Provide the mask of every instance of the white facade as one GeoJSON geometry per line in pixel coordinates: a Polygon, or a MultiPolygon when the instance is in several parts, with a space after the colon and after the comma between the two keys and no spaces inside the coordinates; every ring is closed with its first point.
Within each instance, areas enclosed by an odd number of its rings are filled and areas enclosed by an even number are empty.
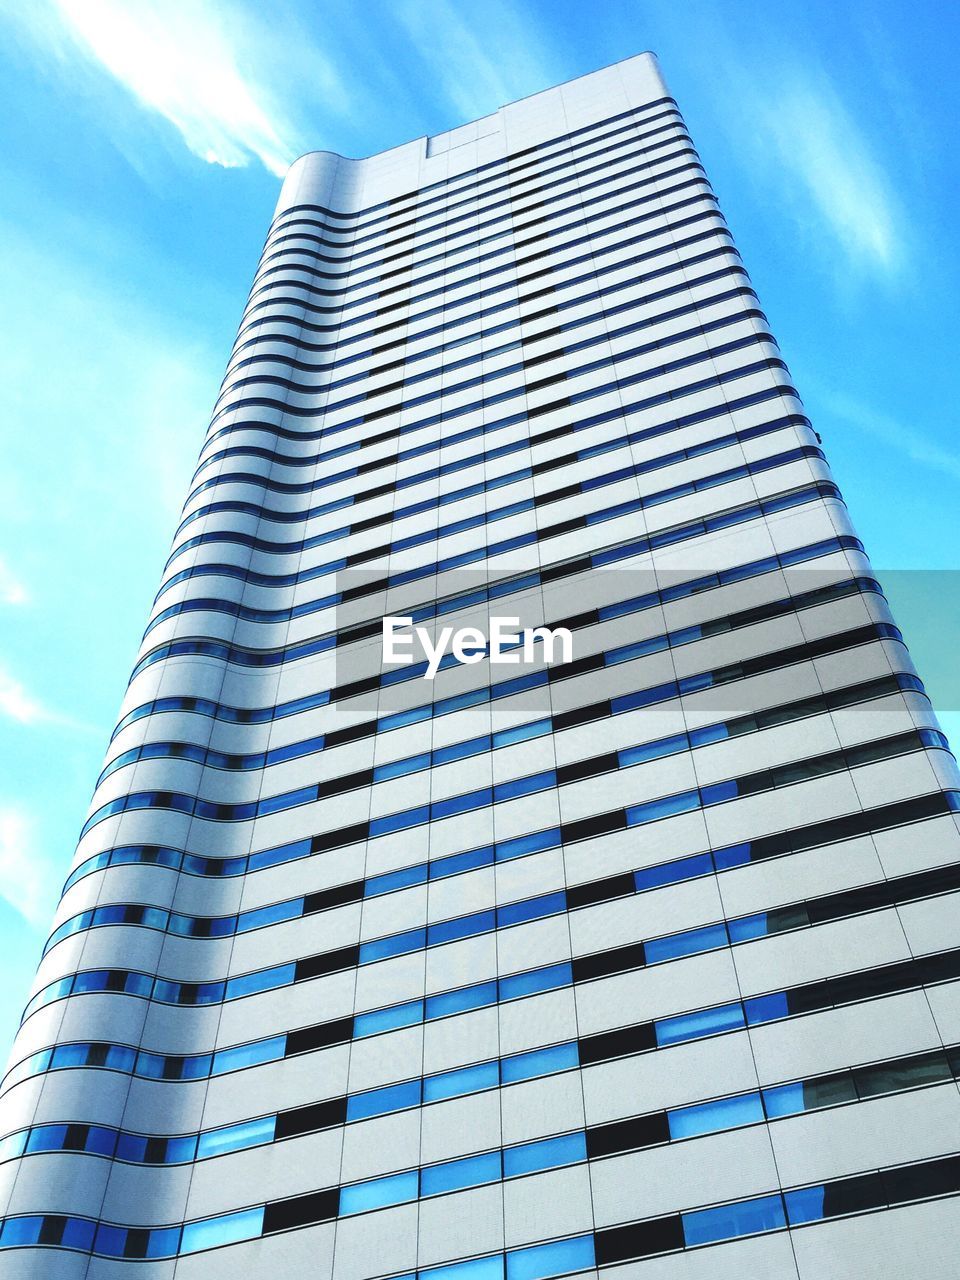
{"type": "Polygon", "coordinates": [[[162,584],[0,1096],[0,1280],[313,1276],[345,1280],[531,1280],[599,1269],[647,1278],[955,1277],[960,1237],[959,777],[654,58],[646,54],[523,100],[469,125],[359,161],[317,151],[288,173],[162,584]],[[570,665],[444,664],[434,681],[379,667],[381,617],[406,613],[463,627],[497,614],[571,629],[570,665]]]}

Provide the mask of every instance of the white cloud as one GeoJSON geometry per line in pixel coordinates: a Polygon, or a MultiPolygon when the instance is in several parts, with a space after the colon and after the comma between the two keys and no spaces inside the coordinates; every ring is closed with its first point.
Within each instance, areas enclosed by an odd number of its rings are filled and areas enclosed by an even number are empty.
{"type": "Polygon", "coordinates": [[[10,673],[0,668],[0,713],[21,723],[29,725],[52,719],[51,713],[29,694],[22,684],[15,679],[10,673]]]}
{"type": "Polygon", "coordinates": [[[448,0],[416,0],[397,6],[396,14],[421,56],[432,65],[437,82],[459,117],[454,123],[468,121],[496,111],[502,105],[550,86],[556,78],[547,61],[537,52],[545,47],[544,33],[534,29],[518,10],[500,0],[486,0],[483,5],[461,7],[448,0]],[[464,14],[472,14],[476,20],[472,24],[464,14]]]}
{"type": "Polygon", "coordinates": [[[0,604],[15,606],[25,604],[29,597],[25,587],[14,574],[4,559],[0,557],[0,604]]]}
{"type": "Polygon", "coordinates": [[[47,924],[51,910],[51,867],[38,853],[35,823],[21,810],[5,806],[0,808],[0,896],[34,927],[43,927],[47,924]]]}
{"type": "MultiPolygon", "coordinates": [[[[228,168],[244,167],[256,159],[279,178],[305,146],[271,86],[257,77],[272,39],[270,24],[253,11],[226,7],[207,0],[31,0],[30,4],[11,6],[7,15],[44,54],[53,56],[71,78],[81,64],[107,74],[132,94],[145,109],[158,113],[176,127],[189,150],[205,162],[228,168]]],[[[316,51],[319,79],[327,76],[322,52],[316,51]]],[[[275,89],[286,90],[288,86],[276,78],[275,59],[265,59],[272,64],[275,89]]]]}
{"type": "Polygon", "coordinates": [[[776,165],[785,184],[793,184],[794,194],[803,197],[847,257],[860,264],[889,271],[898,267],[904,252],[895,197],[864,133],[830,84],[813,78],[782,76],[779,90],[751,97],[751,114],[762,146],[776,165]]]}

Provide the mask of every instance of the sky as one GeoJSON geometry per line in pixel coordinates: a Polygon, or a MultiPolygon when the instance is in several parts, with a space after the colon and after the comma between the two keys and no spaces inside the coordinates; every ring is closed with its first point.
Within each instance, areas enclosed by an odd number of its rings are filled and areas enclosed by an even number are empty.
{"type": "Polygon", "coordinates": [[[777,0],[541,0],[29,0],[0,0],[0,385],[7,387],[0,436],[0,1056],[12,1042],[120,703],[287,165],[302,152],[322,148],[357,157],[488,114],[502,104],[644,50],[654,49],[706,166],[765,311],[948,734],[960,742],[960,687],[953,658],[960,640],[960,545],[953,501],[960,475],[955,370],[960,243],[954,232],[960,163],[954,137],[960,106],[955,51],[960,41],[960,7],[945,0],[777,0]]]}

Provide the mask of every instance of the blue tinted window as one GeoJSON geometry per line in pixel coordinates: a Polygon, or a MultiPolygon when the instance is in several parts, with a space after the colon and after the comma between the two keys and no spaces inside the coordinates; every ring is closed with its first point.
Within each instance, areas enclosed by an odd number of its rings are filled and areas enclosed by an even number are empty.
{"type": "Polygon", "coordinates": [[[799,1114],[805,1110],[803,1083],[797,1082],[762,1090],[762,1095],[767,1115],[773,1119],[779,1116],[799,1114]]]}
{"type": "Polygon", "coordinates": [[[417,950],[425,946],[426,932],[424,928],[419,928],[361,944],[359,958],[360,964],[370,963],[380,959],[417,950]]]}
{"type": "Polygon", "coordinates": [[[504,927],[566,911],[566,894],[563,890],[499,907],[497,911],[497,922],[499,927],[504,927]]]}
{"type": "Polygon", "coordinates": [[[718,1007],[675,1016],[657,1020],[654,1025],[658,1045],[661,1046],[710,1035],[742,1027],[744,1023],[743,1013],[739,1004],[729,1004],[718,1007]]]}
{"type": "MultiPolygon", "coordinates": [[[[60,1243],[63,1247],[88,1252],[92,1249],[95,1236],[96,1226],[94,1222],[87,1219],[76,1217],[68,1217],[64,1224],[60,1243]]],[[[176,1233],[179,1237],[179,1228],[176,1233]]]]}
{"type": "Polygon", "coordinates": [[[552,722],[549,718],[520,725],[508,729],[497,731],[493,736],[493,745],[498,748],[515,743],[528,740],[551,732],[552,722]]]}
{"type": "Polygon", "coordinates": [[[429,871],[430,878],[441,878],[491,864],[494,859],[493,846],[487,846],[440,858],[430,864],[429,871]]]}
{"type": "Polygon", "coordinates": [[[504,1059],[502,1063],[502,1075],[504,1083],[519,1081],[579,1066],[577,1046],[575,1042],[570,1042],[544,1049],[533,1050],[504,1059]]]}
{"type": "Polygon", "coordinates": [[[42,1216],[23,1216],[14,1218],[7,1218],[3,1223],[2,1232],[0,1232],[0,1243],[5,1247],[13,1247],[19,1245],[35,1244],[38,1240],[43,1221],[42,1216]]]}
{"type": "Polygon", "coordinates": [[[586,1140],[582,1131],[503,1149],[504,1177],[518,1176],[544,1169],[554,1168],[586,1160],[586,1140]]]}
{"type": "Polygon", "coordinates": [[[420,1101],[420,1080],[413,1080],[363,1093],[353,1095],[349,1097],[347,1107],[347,1121],[353,1121],[418,1105],[420,1101]]]}
{"type": "Polygon", "coordinates": [[[739,1203],[681,1214],[681,1218],[685,1240],[687,1247],[785,1227],[786,1223],[783,1204],[779,1195],[770,1195],[739,1203]]]}
{"type": "Polygon", "coordinates": [[[471,793],[449,797],[441,801],[435,802],[430,806],[429,814],[430,818],[435,820],[488,806],[492,801],[492,790],[488,787],[479,789],[471,793]]]}
{"type": "Polygon", "coordinates": [[[752,849],[752,844],[748,841],[714,851],[713,857],[718,870],[723,870],[747,864],[751,861],[752,849]]]}
{"type": "Polygon", "coordinates": [[[506,1256],[507,1280],[544,1280],[544,1278],[595,1267],[595,1256],[593,1236],[589,1234],[523,1249],[509,1251],[506,1256]]]}
{"type": "Polygon", "coordinates": [[[428,927],[428,945],[432,946],[494,930],[496,926],[495,912],[491,909],[451,920],[439,922],[428,927]]]}
{"type": "Polygon", "coordinates": [[[487,1257],[470,1259],[441,1266],[423,1269],[418,1272],[418,1280],[503,1280],[503,1254],[497,1253],[487,1257]]]}
{"type": "Polygon", "coordinates": [[[636,890],[640,892],[711,873],[713,869],[712,859],[710,853],[705,853],[636,871],[634,875],[636,890]]]}
{"type": "Polygon", "coordinates": [[[295,976],[295,965],[290,963],[231,978],[226,983],[226,999],[234,999],[258,992],[275,989],[293,983],[295,976]]]}
{"type": "Polygon", "coordinates": [[[500,980],[500,999],[507,1000],[572,984],[572,967],[570,963],[566,962],[510,976],[500,980]]]}
{"type": "Polygon", "coordinates": [[[639,824],[697,808],[699,804],[699,794],[696,790],[670,796],[628,807],[626,813],[628,826],[639,824]]]}
{"type": "Polygon", "coordinates": [[[728,925],[731,941],[737,943],[765,936],[768,931],[767,923],[768,915],[765,911],[742,917],[736,920],[729,921],[728,925]]]}
{"type": "Polygon", "coordinates": [[[400,1027],[413,1025],[421,1021],[423,1014],[423,1001],[418,1000],[382,1009],[355,1015],[353,1030],[354,1038],[359,1038],[400,1027]]]}
{"type": "Polygon", "coordinates": [[[688,739],[686,734],[680,734],[660,740],[630,747],[618,752],[618,761],[621,768],[628,767],[646,761],[658,758],[686,749],[688,745],[688,739]]]}
{"type": "Polygon", "coordinates": [[[530,853],[545,849],[557,847],[561,842],[559,828],[553,828],[548,830],[529,834],[498,842],[495,847],[497,861],[507,860],[530,853]]]}
{"type": "Polygon", "coordinates": [[[727,942],[726,928],[724,924],[715,924],[662,938],[645,941],[644,948],[647,963],[652,964],[725,946],[727,942]]]}
{"type": "Polygon", "coordinates": [[[494,789],[494,799],[499,802],[538,792],[556,786],[556,773],[552,770],[547,770],[533,775],[529,775],[498,784],[494,789]]]}
{"type": "Polygon", "coordinates": [[[264,1040],[235,1046],[218,1051],[214,1054],[212,1071],[214,1075],[279,1059],[284,1056],[286,1044],[286,1035],[279,1035],[264,1040]]]}
{"type": "Polygon", "coordinates": [[[257,1238],[261,1234],[264,1210],[261,1206],[183,1225],[184,1226],[180,1251],[186,1254],[235,1242],[257,1238]]]}
{"type": "Polygon", "coordinates": [[[433,753],[433,764],[438,765],[486,752],[491,749],[491,740],[489,736],[483,736],[467,741],[453,744],[440,748],[435,749],[433,753]]]}
{"type": "Polygon", "coordinates": [[[463,1011],[496,1003],[497,999],[497,985],[495,981],[490,981],[428,997],[426,1004],[426,1018],[434,1019],[463,1011]]]}
{"type": "Polygon", "coordinates": [[[30,1132],[29,1130],[24,1130],[8,1135],[0,1141],[0,1161],[4,1161],[18,1156],[22,1154],[30,1132]]]}
{"type": "Polygon", "coordinates": [[[758,1092],[738,1096],[668,1111],[667,1115],[671,1139],[679,1139],[760,1122],[765,1118],[758,1092]]]}
{"type": "Polygon", "coordinates": [[[375,767],[373,772],[374,782],[381,781],[405,775],[420,770],[428,768],[431,762],[430,752],[386,763],[375,767]]]}
{"type": "Polygon", "coordinates": [[[274,1141],[276,1117],[272,1115],[210,1130],[200,1134],[198,1145],[198,1158],[207,1158],[227,1152],[239,1150],[274,1141]]]}
{"type": "Polygon", "coordinates": [[[427,878],[427,865],[422,863],[414,866],[368,878],[365,883],[364,890],[364,896],[373,896],[425,882],[427,878]]]}
{"type": "Polygon", "coordinates": [[[753,1025],[789,1016],[789,1008],[786,994],[782,992],[777,992],[744,1000],[744,1007],[747,1023],[753,1025]]]}
{"type": "Polygon", "coordinates": [[[726,780],[701,789],[702,805],[708,806],[725,802],[737,797],[739,793],[737,782],[733,780],[726,780]]]}
{"type": "Polygon", "coordinates": [[[429,1196],[500,1180],[501,1174],[501,1160],[499,1151],[493,1151],[424,1168],[421,1173],[422,1196],[429,1196]]]}
{"type": "Polygon", "coordinates": [[[435,1101],[444,1098],[462,1095],[497,1086],[499,1082],[499,1070],[497,1061],[492,1061],[433,1075],[424,1079],[423,1089],[425,1102],[435,1101]]]}
{"type": "Polygon", "coordinates": [[[784,1198],[788,1220],[791,1226],[821,1220],[824,1216],[825,1186],[817,1185],[799,1190],[786,1192],[784,1198]]]}
{"type": "Polygon", "coordinates": [[[370,836],[378,836],[428,822],[430,818],[430,806],[424,805],[410,810],[373,819],[370,823],[370,836]]]}
{"type": "Polygon", "coordinates": [[[351,1186],[341,1187],[339,1206],[340,1215],[345,1216],[393,1204],[397,1204],[416,1199],[418,1194],[418,1176],[416,1170],[373,1180],[351,1186]]]}

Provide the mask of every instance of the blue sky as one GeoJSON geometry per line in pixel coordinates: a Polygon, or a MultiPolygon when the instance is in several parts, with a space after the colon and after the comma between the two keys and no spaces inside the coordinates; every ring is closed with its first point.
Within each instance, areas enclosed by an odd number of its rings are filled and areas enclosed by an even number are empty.
{"type": "Polygon", "coordinates": [[[955,494],[960,473],[955,365],[960,256],[956,234],[959,7],[945,3],[712,0],[482,0],[272,0],[0,0],[0,295],[3,299],[0,384],[6,386],[0,497],[0,1053],[12,1039],[123,692],[286,165],[306,149],[361,155],[489,113],[503,103],[646,49],[655,50],[697,144],[789,365],[947,729],[960,739],[954,654],[960,634],[955,494]]]}

